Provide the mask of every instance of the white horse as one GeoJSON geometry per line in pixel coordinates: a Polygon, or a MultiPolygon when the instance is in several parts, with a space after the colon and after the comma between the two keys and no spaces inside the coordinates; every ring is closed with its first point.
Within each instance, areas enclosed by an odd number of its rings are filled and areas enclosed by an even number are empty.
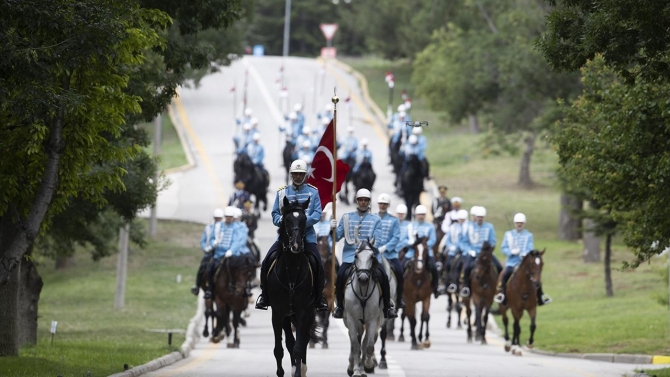
{"type": "MultiPolygon", "coordinates": [[[[379,363],[379,369],[388,369],[386,358],[386,349],[385,347],[387,335],[393,327],[394,319],[387,319],[382,322],[380,334],[381,342],[381,359],[379,363]]],[[[389,261],[382,254],[382,264],[389,280],[389,293],[392,304],[397,308],[397,280],[391,268],[389,261]]]]}
{"type": "Polygon", "coordinates": [[[375,364],[374,353],[374,346],[378,332],[385,322],[382,307],[382,294],[378,284],[374,277],[374,270],[379,263],[376,258],[377,250],[373,249],[375,240],[359,242],[355,255],[355,260],[353,266],[353,273],[345,288],[344,314],[343,321],[348,330],[351,347],[347,372],[349,376],[358,377],[366,377],[366,373],[374,373],[375,364]],[[361,362],[363,365],[365,373],[361,373],[361,362]]]}

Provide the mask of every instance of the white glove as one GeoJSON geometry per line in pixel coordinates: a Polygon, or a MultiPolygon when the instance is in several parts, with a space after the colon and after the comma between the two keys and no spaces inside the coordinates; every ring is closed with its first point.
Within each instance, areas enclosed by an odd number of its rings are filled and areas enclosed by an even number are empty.
{"type": "Polygon", "coordinates": [[[231,257],[233,254],[232,250],[228,250],[228,252],[227,250],[224,256],[226,258],[231,257]]]}
{"type": "Polygon", "coordinates": [[[335,219],[331,219],[330,221],[330,225],[331,229],[333,229],[337,227],[337,220],[335,219]]]}
{"type": "Polygon", "coordinates": [[[378,249],[380,253],[384,253],[387,249],[386,245],[382,245],[384,246],[379,247],[379,249],[378,249]]]}
{"type": "Polygon", "coordinates": [[[511,249],[511,254],[514,255],[518,255],[520,253],[520,249],[516,248],[512,248],[514,249],[511,249]]]}
{"type": "Polygon", "coordinates": [[[453,252],[456,251],[456,247],[455,245],[451,245],[450,247],[449,245],[449,251],[453,252]]]}
{"type": "Polygon", "coordinates": [[[212,251],[213,247],[211,246],[207,246],[205,249],[205,253],[210,253],[212,251]]]}
{"type": "Polygon", "coordinates": [[[277,222],[281,223],[283,219],[283,215],[280,215],[279,221],[277,222]]]}
{"type": "Polygon", "coordinates": [[[473,250],[469,250],[468,254],[472,257],[476,257],[476,252],[473,250]]]}

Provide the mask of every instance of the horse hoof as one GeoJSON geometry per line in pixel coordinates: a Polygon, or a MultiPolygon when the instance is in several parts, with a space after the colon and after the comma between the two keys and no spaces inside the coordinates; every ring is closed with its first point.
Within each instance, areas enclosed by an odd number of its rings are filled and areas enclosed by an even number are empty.
{"type": "Polygon", "coordinates": [[[234,348],[234,344],[230,343],[227,343],[227,348],[231,349],[234,348]]]}
{"type": "Polygon", "coordinates": [[[398,342],[404,342],[405,340],[404,335],[402,335],[398,338],[398,342]]]}
{"type": "Polygon", "coordinates": [[[347,369],[347,373],[349,377],[353,376],[353,370],[347,369]]]}
{"type": "Polygon", "coordinates": [[[237,342],[233,344],[233,348],[239,349],[240,347],[239,342],[237,342]]]}
{"type": "Polygon", "coordinates": [[[430,340],[425,340],[427,341],[424,341],[422,345],[424,349],[425,347],[426,349],[431,347],[431,343],[430,340]]]}
{"type": "Polygon", "coordinates": [[[511,350],[511,345],[508,343],[507,342],[504,346],[505,351],[508,352],[511,350]]]}
{"type": "Polygon", "coordinates": [[[202,334],[202,336],[206,338],[209,337],[209,331],[205,330],[204,330],[202,334]]]}
{"type": "Polygon", "coordinates": [[[526,346],[527,348],[532,349],[534,347],[533,343],[527,342],[526,346]]]}
{"type": "Polygon", "coordinates": [[[451,328],[451,322],[450,321],[446,323],[446,326],[447,328],[451,328]]]}
{"type": "Polygon", "coordinates": [[[481,345],[486,345],[488,344],[485,338],[482,338],[481,343],[481,345]]]}
{"type": "Polygon", "coordinates": [[[388,369],[387,363],[386,360],[382,360],[379,365],[379,368],[384,370],[388,369]]]}
{"type": "Polygon", "coordinates": [[[323,349],[327,349],[329,348],[328,343],[323,343],[322,348],[323,349]]]}
{"type": "Polygon", "coordinates": [[[412,344],[411,346],[411,350],[418,350],[420,349],[418,345],[416,344],[412,344]]]}
{"type": "Polygon", "coordinates": [[[387,336],[387,341],[394,341],[396,340],[394,335],[391,335],[387,336]]]}
{"type": "Polygon", "coordinates": [[[471,343],[469,344],[473,343],[472,337],[468,337],[467,339],[467,343],[471,343]]]}
{"type": "Polygon", "coordinates": [[[368,368],[364,366],[364,371],[367,373],[374,373],[374,367],[370,368],[368,368]]]}

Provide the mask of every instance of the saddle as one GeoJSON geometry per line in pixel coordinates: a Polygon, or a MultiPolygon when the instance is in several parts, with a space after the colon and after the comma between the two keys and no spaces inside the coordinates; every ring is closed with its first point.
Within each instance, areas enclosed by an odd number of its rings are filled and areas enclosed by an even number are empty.
{"type": "MultiPolygon", "coordinates": [[[[272,260],[269,268],[268,269],[267,277],[269,277],[276,265],[278,259],[281,254],[281,250],[277,250],[277,252],[272,255],[269,256],[272,260]]],[[[312,284],[313,286],[315,282],[314,271],[313,262],[314,264],[313,258],[309,252],[309,255],[305,255],[308,261],[308,265],[312,284]]]]}

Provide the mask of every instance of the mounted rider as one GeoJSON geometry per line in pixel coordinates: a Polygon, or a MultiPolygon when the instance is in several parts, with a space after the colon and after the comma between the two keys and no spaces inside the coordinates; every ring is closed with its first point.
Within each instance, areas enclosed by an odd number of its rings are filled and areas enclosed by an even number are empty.
{"type": "Polygon", "coordinates": [[[316,234],[317,239],[320,237],[328,237],[328,244],[329,254],[332,252],[331,247],[332,239],[332,235],[330,225],[330,221],[332,217],[331,204],[332,203],[328,203],[323,210],[321,219],[318,223],[314,225],[314,230],[316,234]]]}
{"type": "Polygon", "coordinates": [[[317,118],[322,121],[324,120],[322,119],[327,119],[327,122],[325,122],[326,125],[332,120],[334,116],[332,103],[326,103],[325,107],[323,112],[317,115],[317,118]]]}
{"type": "Polygon", "coordinates": [[[390,195],[383,193],[378,196],[377,202],[379,211],[377,215],[381,218],[381,238],[376,240],[379,251],[389,262],[391,269],[395,275],[397,283],[397,303],[396,308],[400,309],[405,308],[405,302],[403,298],[404,282],[403,270],[398,258],[397,244],[400,238],[400,223],[397,217],[391,215],[388,211],[391,201],[390,195]]]}
{"type": "Polygon", "coordinates": [[[453,197],[450,201],[451,211],[447,212],[442,221],[441,226],[441,230],[446,234],[448,233],[451,225],[459,222],[459,212],[461,209],[462,202],[462,198],[458,197],[453,197]]]}
{"type": "Polygon", "coordinates": [[[252,113],[253,115],[252,109],[247,107],[246,109],[245,107],[243,114],[244,114],[242,118],[240,118],[236,119],[236,123],[238,126],[248,124],[250,124],[252,119],[252,113]]]}
{"type": "Polygon", "coordinates": [[[354,173],[358,172],[362,164],[365,162],[372,164],[372,152],[368,148],[368,144],[369,142],[367,138],[363,138],[361,141],[361,148],[357,150],[356,155],[356,161],[352,171],[354,173]]]}
{"type": "MultiPolygon", "coordinates": [[[[493,249],[496,245],[496,236],[494,226],[488,222],[483,222],[486,215],[486,208],[478,206],[474,209],[475,221],[470,224],[468,231],[468,236],[463,244],[464,250],[468,250],[462,273],[460,278],[460,282],[463,286],[459,294],[463,297],[470,297],[470,273],[474,267],[476,258],[481,251],[482,246],[487,240],[493,249]]],[[[502,267],[496,256],[492,254],[492,260],[498,273],[502,272],[502,267]]]]}
{"type": "Polygon", "coordinates": [[[398,204],[396,208],[396,215],[399,221],[399,239],[397,245],[396,243],[395,251],[399,256],[402,252],[403,257],[407,250],[408,234],[408,227],[411,222],[405,219],[408,211],[406,204],[398,204]]]}
{"type": "Polygon", "coordinates": [[[233,140],[236,148],[236,154],[247,153],[247,146],[253,142],[253,134],[251,131],[251,124],[245,123],[243,126],[243,132],[241,135],[237,135],[233,136],[233,140]]]}
{"type": "Polygon", "coordinates": [[[300,148],[303,145],[304,141],[310,141],[311,132],[311,128],[309,126],[305,126],[302,128],[302,132],[296,139],[296,146],[300,148]]]}
{"type": "MultiPolygon", "coordinates": [[[[516,228],[505,232],[501,248],[502,252],[508,257],[501,279],[497,288],[497,293],[493,300],[499,303],[505,303],[505,291],[506,285],[515,268],[520,265],[524,257],[534,249],[533,234],[525,229],[526,217],[523,213],[516,213],[513,219],[516,228]]],[[[552,302],[551,298],[543,293],[541,285],[537,288],[537,303],[539,306],[552,302]]]]}
{"type": "Polygon", "coordinates": [[[236,208],[229,206],[224,209],[224,221],[215,223],[214,228],[214,233],[215,237],[212,243],[214,247],[214,263],[210,264],[208,272],[209,284],[209,291],[205,294],[212,298],[214,297],[213,290],[215,286],[215,274],[218,267],[224,258],[241,255],[244,253],[246,239],[244,239],[238,224],[234,222],[234,217],[236,213],[236,208]]]}
{"type": "Polygon", "coordinates": [[[231,195],[228,204],[229,205],[240,209],[244,207],[244,203],[248,200],[251,200],[251,194],[245,190],[245,183],[239,179],[235,184],[236,191],[231,195]]]}
{"type": "Polygon", "coordinates": [[[347,127],[347,135],[344,140],[342,144],[342,151],[339,152],[338,155],[343,161],[347,161],[351,159],[355,158],[358,146],[358,142],[354,135],[354,127],[347,127]]]}
{"type": "Polygon", "coordinates": [[[280,132],[285,132],[286,140],[290,142],[295,146],[297,137],[302,133],[302,124],[298,122],[298,116],[296,112],[290,112],[286,120],[286,123],[279,128],[280,132]]]}
{"type": "MultiPolygon", "coordinates": [[[[314,280],[315,289],[314,293],[316,309],[320,311],[328,311],[328,305],[323,296],[324,277],[323,266],[316,244],[316,235],[313,226],[320,221],[322,213],[320,200],[317,188],[305,183],[307,171],[307,163],[302,160],[296,160],[291,163],[289,171],[291,178],[291,185],[280,187],[277,193],[271,214],[274,226],[281,227],[282,219],[281,210],[283,206],[283,201],[285,197],[290,202],[304,203],[309,199],[309,206],[305,214],[307,218],[305,233],[306,243],[305,247],[314,260],[315,273],[314,280]]],[[[280,235],[270,248],[262,263],[261,272],[261,292],[256,303],[256,309],[267,310],[269,303],[266,290],[268,272],[271,264],[276,258],[281,244],[280,235]]]]}
{"type": "Polygon", "coordinates": [[[299,131],[301,131],[305,124],[305,116],[303,110],[303,105],[300,103],[296,103],[294,106],[294,111],[296,115],[296,119],[298,124],[299,124],[299,131]]]}
{"type": "Polygon", "coordinates": [[[435,228],[429,223],[425,221],[427,209],[424,205],[418,205],[415,210],[415,221],[409,224],[407,234],[407,240],[408,250],[404,257],[404,261],[409,261],[413,258],[415,250],[412,246],[417,238],[427,238],[428,256],[428,266],[431,274],[434,297],[439,297],[440,293],[438,290],[438,273],[432,248],[436,242],[436,237],[435,228]]]}
{"type": "MultiPolygon", "coordinates": [[[[381,219],[377,215],[370,213],[370,191],[366,189],[359,189],[356,195],[357,210],[343,215],[338,225],[336,219],[331,220],[331,228],[337,227],[337,241],[345,238],[342,254],[342,260],[336,281],[336,307],[333,314],[333,318],[343,318],[344,310],[343,306],[345,291],[345,283],[349,276],[350,268],[354,263],[357,240],[378,240],[382,238],[381,231],[381,219]]],[[[390,290],[388,278],[380,262],[377,269],[373,273],[376,280],[381,287],[385,318],[397,318],[396,309],[390,304],[390,290]]]]}
{"type": "Polygon", "coordinates": [[[440,185],[438,188],[439,196],[433,200],[432,207],[433,218],[433,222],[436,227],[441,226],[443,221],[445,217],[452,209],[452,205],[450,200],[447,196],[448,187],[444,185],[440,185]]]}
{"type": "MultiPolygon", "coordinates": [[[[468,212],[463,209],[459,209],[457,216],[457,222],[449,226],[448,231],[445,235],[445,250],[447,253],[447,258],[445,263],[445,267],[448,276],[452,268],[456,268],[454,261],[458,255],[463,255],[464,246],[463,245],[464,241],[468,236],[470,224],[468,222],[468,212]]],[[[447,287],[447,291],[451,293],[456,292],[456,284],[452,283],[447,287]]]]}
{"type": "Polygon", "coordinates": [[[420,159],[424,167],[424,176],[429,177],[430,175],[430,166],[425,156],[425,153],[427,149],[427,138],[423,134],[423,127],[412,127],[412,135],[416,135],[418,148],[421,152],[421,157],[420,159]]]}
{"type": "Polygon", "coordinates": [[[246,151],[251,160],[254,165],[259,168],[262,174],[267,177],[268,173],[264,167],[264,158],[265,154],[263,145],[260,142],[260,134],[257,132],[253,134],[252,140],[254,141],[247,146],[246,151]]]}
{"type": "MultiPolygon", "coordinates": [[[[301,149],[297,152],[297,155],[298,159],[305,161],[308,165],[311,165],[311,161],[312,163],[314,157],[314,153],[311,147],[311,142],[307,139],[303,141],[301,145],[301,149]]],[[[305,129],[307,128],[306,126],[305,129]]]]}
{"type": "Polygon", "coordinates": [[[202,278],[208,265],[214,255],[213,250],[214,249],[213,242],[215,238],[214,228],[217,223],[221,222],[224,216],[224,211],[220,208],[216,208],[213,213],[213,222],[205,226],[203,233],[201,237],[200,245],[203,252],[203,256],[197,273],[195,285],[191,289],[191,293],[197,296],[202,282],[202,278]]]}
{"type": "MultiPolygon", "coordinates": [[[[322,135],[323,135],[328,124],[322,126],[318,126],[313,129],[309,138],[312,145],[313,152],[314,151],[316,151],[320,142],[322,135]]],[[[324,121],[328,119],[324,118],[323,118],[324,121]]]]}

